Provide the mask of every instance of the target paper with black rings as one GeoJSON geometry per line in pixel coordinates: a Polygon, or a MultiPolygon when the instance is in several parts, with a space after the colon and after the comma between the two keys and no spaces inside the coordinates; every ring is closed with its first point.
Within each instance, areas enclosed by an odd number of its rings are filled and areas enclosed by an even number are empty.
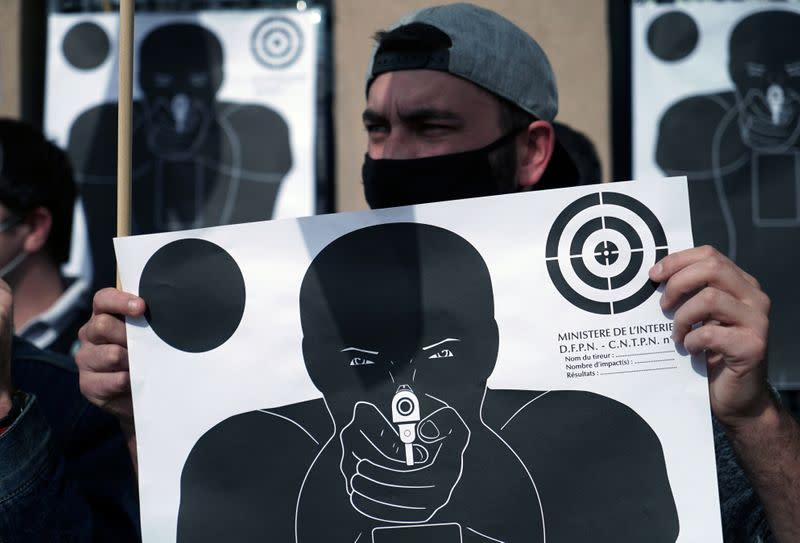
{"type": "Polygon", "coordinates": [[[122,288],[145,298],[149,315],[129,322],[127,332],[133,401],[136,415],[143,542],[216,540],[318,542],[338,541],[442,543],[476,541],[532,542],[582,541],[589,532],[594,543],[722,541],[719,499],[705,364],[674,346],[670,325],[646,272],[659,257],[692,247],[686,180],[675,179],[550,190],[371,211],[249,223],[116,239],[122,288]]]}
{"type": "Polygon", "coordinates": [[[635,308],[651,296],[658,285],[648,279],[648,269],[669,253],[668,244],[663,227],[650,209],[635,198],[618,192],[607,191],[583,196],[566,207],[555,220],[548,236],[546,248],[546,264],[551,280],[561,294],[574,305],[586,311],[599,314],[618,314],[635,308]]]}

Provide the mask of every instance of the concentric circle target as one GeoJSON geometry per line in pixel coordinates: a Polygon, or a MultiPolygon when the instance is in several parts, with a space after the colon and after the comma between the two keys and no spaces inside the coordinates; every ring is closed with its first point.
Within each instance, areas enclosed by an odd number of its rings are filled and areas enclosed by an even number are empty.
{"type": "Polygon", "coordinates": [[[304,43],[302,31],[296,23],[286,17],[268,17],[257,26],[251,37],[251,47],[253,54],[257,61],[268,68],[277,69],[285,68],[293,64],[298,58],[302,52],[304,43]]]}
{"type": "Polygon", "coordinates": [[[555,220],[548,235],[546,250],[546,264],[550,277],[558,291],[572,304],[586,311],[601,314],[619,314],[637,307],[652,295],[659,284],[649,281],[648,272],[651,266],[667,255],[669,251],[664,229],[653,212],[641,202],[627,195],[615,192],[599,192],[579,198],[564,209],[555,220]]]}

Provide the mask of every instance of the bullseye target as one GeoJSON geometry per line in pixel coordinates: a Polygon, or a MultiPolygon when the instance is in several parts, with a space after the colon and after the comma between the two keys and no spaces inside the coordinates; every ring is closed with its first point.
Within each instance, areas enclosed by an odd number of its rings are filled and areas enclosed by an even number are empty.
{"type": "Polygon", "coordinates": [[[637,307],[652,295],[659,284],[649,281],[648,272],[650,267],[668,254],[668,245],[664,229],[652,211],[639,201],[624,194],[613,192],[599,192],[579,198],[564,209],[555,220],[548,235],[546,250],[546,265],[553,284],[565,299],[583,310],[599,314],[619,314],[637,307]]]}
{"type": "Polygon", "coordinates": [[[295,62],[303,51],[303,35],[298,25],[286,17],[268,17],[257,26],[251,37],[251,49],[257,61],[268,68],[277,69],[286,68],[295,62]]]}

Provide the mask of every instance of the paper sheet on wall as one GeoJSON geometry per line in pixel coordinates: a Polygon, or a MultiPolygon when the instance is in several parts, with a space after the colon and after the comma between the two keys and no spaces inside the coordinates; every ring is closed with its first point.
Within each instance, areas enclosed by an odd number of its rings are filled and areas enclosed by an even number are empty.
{"type": "MultiPolygon", "coordinates": [[[[314,158],[319,9],[293,10],[210,11],[187,13],[145,13],[136,15],[134,42],[133,172],[132,232],[147,233],[314,214],[316,200],[314,158]]],[[[116,14],[50,14],[48,37],[45,131],[68,151],[81,192],[71,265],[76,272],[91,273],[93,263],[96,286],[111,286],[115,280],[113,249],[109,240],[115,233],[118,21],[116,14]]]]}
{"type": "Polygon", "coordinates": [[[128,343],[137,432],[144,541],[354,541],[382,543],[400,541],[578,541],[590,534],[593,541],[721,541],[719,505],[705,364],[679,351],[671,340],[671,319],[660,310],[658,286],[647,279],[648,268],[668,253],[692,247],[686,179],[591,186],[365,212],[263,222],[116,239],[123,288],[146,298],[150,314],[128,322],[128,343]]]}
{"type": "Polygon", "coordinates": [[[800,356],[794,321],[800,297],[793,265],[800,240],[800,46],[795,38],[800,30],[800,8],[796,4],[753,1],[723,1],[719,2],[641,3],[633,5],[632,32],[634,178],[643,179],[665,175],[688,175],[696,245],[712,244],[757,278],[772,301],[770,340],[770,378],[776,385],[791,388],[800,387],[800,367],[794,363],[800,356]]]}

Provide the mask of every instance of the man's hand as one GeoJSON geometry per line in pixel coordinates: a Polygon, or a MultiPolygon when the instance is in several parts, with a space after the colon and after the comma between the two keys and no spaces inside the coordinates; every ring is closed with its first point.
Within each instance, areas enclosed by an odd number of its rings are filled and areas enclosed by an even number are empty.
{"type": "Polygon", "coordinates": [[[11,378],[11,349],[13,334],[13,297],[11,289],[6,282],[0,279],[0,418],[4,417],[10,412],[12,405],[13,384],[11,378]]]}
{"type": "Polygon", "coordinates": [[[112,288],[107,288],[96,292],[93,303],[93,316],[79,331],[80,347],[75,357],[80,373],[80,387],[83,394],[88,400],[114,415],[118,418],[125,433],[133,456],[135,444],[133,428],[133,413],[128,366],[127,342],[124,316],[139,317],[145,313],[145,303],[141,298],[112,288]]]}
{"type": "Polygon", "coordinates": [[[773,399],[768,385],[766,359],[769,300],[755,279],[709,246],[670,254],[650,270],[650,278],[656,281],[667,281],[661,304],[666,309],[676,309],[674,320],[674,339],[693,354],[706,353],[709,369],[711,409],[725,428],[742,466],[763,504],[773,534],[780,543],[800,541],[800,451],[800,427],[790,414],[773,399]]]}
{"type": "Polygon", "coordinates": [[[714,413],[725,426],[731,427],[761,413],[772,401],[767,378],[766,352],[770,301],[755,279],[713,248],[706,246],[678,252],[667,256],[654,266],[650,273],[651,280],[667,283],[660,303],[665,310],[675,310],[673,337],[676,343],[681,344],[692,354],[706,353],[709,369],[711,406],[714,413]]]}
{"type": "Polygon", "coordinates": [[[461,476],[463,465],[463,456],[469,441],[470,431],[456,411],[449,407],[439,409],[420,421],[417,427],[418,440],[414,445],[414,466],[406,466],[405,450],[395,427],[372,404],[360,402],[355,406],[352,420],[341,432],[340,438],[343,449],[341,468],[353,507],[365,516],[387,522],[408,523],[429,521],[437,511],[447,503],[461,476]]]}

